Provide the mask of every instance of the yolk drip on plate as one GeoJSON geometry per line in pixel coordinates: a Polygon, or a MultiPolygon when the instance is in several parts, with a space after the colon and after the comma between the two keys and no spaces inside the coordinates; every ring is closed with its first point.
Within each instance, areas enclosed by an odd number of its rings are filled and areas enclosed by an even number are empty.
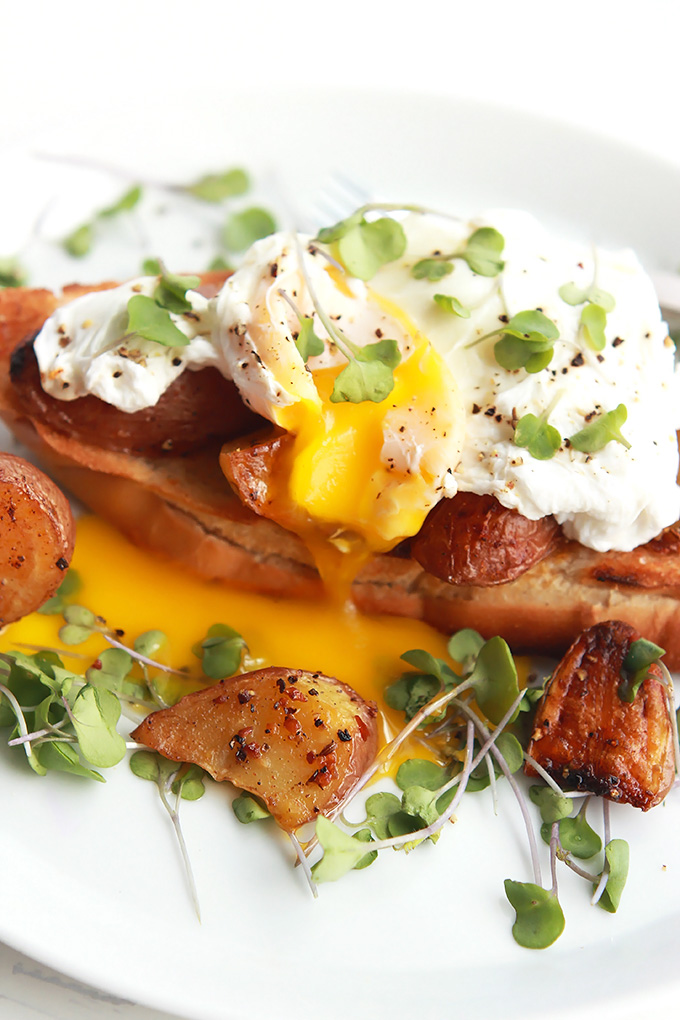
{"type": "Polygon", "coordinates": [[[330,399],[340,367],[324,368],[312,373],[318,400],[302,399],[274,411],[275,422],[295,438],[279,467],[275,499],[280,509],[279,520],[305,540],[330,593],[344,601],[352,581],[367,558],[394,548],[401,540],[416,534],[443,491],[443,477],[457,461],[463,437],[462,406],[455,382],[440,356],[393,304],[389,310],[411,336],[415,345],[394,371],[394,389],[383,401],[334,402],[330,399]]]}
{"type": "MultiPolygon", "coordinates": [[[[385,742],[403,726],[403,716],[385,707],[382,695],[385,687],[408,668],[398,657],[409,648],[425,648],[438,657],[445,655],[446,638],[419,621],[382,617],[364,617],[350,610],[342,611],[332,603],[272,599],[199,579],[132,546],[114,529],[94,516],[80,518],[73,564],[83,583],[75,599],[106,619],[109,626],[125,630],[123,641],[133,642],[135,637],[148,629],[159,628],[169,636],[169,647],[158,657],[175,668],[191,666],[191,680],[177,680],[176,695],[202,686],[200,667],[190,648],[202,640],[211,624],[219,622],[233,626],[246,640],[251,655],[261,666],[276,665],[322,671],[351,685],[365,698],[378,701],[385,742]]],[[[61,648],[57,634],[62,617],[34,614],[7,628],[0,636],[0,650],[6,651],[24,644],[61,648]]],[[[94,637],[71,651],[87,658],[69,658],[69,648],[62,649],[66,666],[83,673],[106,644],[102,638],[94,637]]],[[[393,767],[409,756],[428,754],[417,737],[404,745],[393,767]]]]}

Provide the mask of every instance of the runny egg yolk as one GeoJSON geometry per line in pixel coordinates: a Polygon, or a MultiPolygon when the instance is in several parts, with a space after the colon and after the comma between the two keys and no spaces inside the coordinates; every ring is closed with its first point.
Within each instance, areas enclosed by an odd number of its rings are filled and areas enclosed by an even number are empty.
{"type": "Polygon", "coordinates": [[[342,365],[312,372],[319,400],[303,399],[274,411],[275,422],[296,438],[280,471],[278,502],[288,504],[286,518],[300,522],[294,527],[307,544],[330,591],[343,598],[362,564],[373,554],[385,552],[419,531],[429,511],[442,496],[444,474],[450,473],[460,452],[464,427],[461,403],[454,379],[440,356],[395,304],[373,297],[412,340],[413,346],[394,371],[394,388],[387,398],[379,402],[332,402],[331,392],[342,365]]]}
{"type": "MultiPolygon", "coordinates": [[[[215,582],[204,581],[132,545],[113,528],[93,515],[79,519],[73,564],[83,583],[74,600],[103,617],[111,627],[124,630],[121,640],[131,646],[138,634],[158,627],[168,635],[168,641],[155,658],[175,668],[191,667],[188,680],[169,678],[164,689],[170,701],[206,683],[191,647],[204,638],[209,626],[217,622],[229,624],[243,636],[256,665],[250,667],[285,666],[323,672],[349,684],[365,698],[377,701],[383,741],[389,740],[403,725],[404,715],[386,707],[383,697],[384,689],[408,667],[398,657],[409,648],[424,648],[436,656],[445,655],[446,638],[420,621],[385,617],[365,617],[349,609],[341,610],[330,602],[269,598],[215,582]]],[[[66,667],[83,674],[107,644],[99,635],[74,648],[62,647],[57,634],[63,618],[35,613],[6,628],[0,635],[0,650],[32,651],[25,645],[59,648],[66,667]]],[[[417,734],[401,747],[390,769],[408,757],[432,755],[417,734]]]]}

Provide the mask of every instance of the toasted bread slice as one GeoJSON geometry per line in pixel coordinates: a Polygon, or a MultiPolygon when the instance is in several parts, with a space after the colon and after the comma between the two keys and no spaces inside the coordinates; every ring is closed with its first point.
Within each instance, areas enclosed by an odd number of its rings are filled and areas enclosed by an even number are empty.
{"type": "MultiPolygon", "coordinates": [[[[58,481],[137,544],[169,558],[208,578],[226,580],[265,594],[317,597],[322,585],[309,552],[297,536],[245,507],[235,496],[219,466],[219,447],[209,445],[197,455],[150,458],[109,451],[58,433],[26,414],[13,390],[9,374],[10,353],[29,333],[34,332],[59,304],[95,288],[69,287],[58,297],[47,290],[19,289],[0,291],[0,415],[19,439],[35,452],[58,481]]],[[[671,668],[680,668],[680,542],[671,528],[668,535],[628,554],[600,554],[572,542],[562,542],[540,562],[514,581],[490,587],[451,585],[432,576],[413,560],[395,555],[379,556],[364,568],[353,584],[352,596],[360,611],[417,617],[446,632],[471,626],[486,636],[503,635],[515,650],[561,654],[582,630],[606,619],[621,619],[667,649],[666,661],[671,668]]]]}

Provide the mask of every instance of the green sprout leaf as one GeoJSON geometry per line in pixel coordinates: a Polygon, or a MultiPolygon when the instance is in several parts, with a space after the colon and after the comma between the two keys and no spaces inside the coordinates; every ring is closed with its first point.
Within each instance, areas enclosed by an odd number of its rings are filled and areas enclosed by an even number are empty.
{"type": "MultiPolygon", "coordinates": [[[[374,850],[367,853],[359,862],[353,870],[361,870],[373,863],[378,858],[378,851],[374,850]]],[[[361,843],[369,843],[374,841],[371,832],[369,828],[362,828],[354,833],[352,838],[361,843]]]]}
{"type": "Polygon", "coordinates": [[[367,855],[362,841],[353,838],[323,816],[319,816],[316,823],[316,836],[324,851],[323,857],[312,868],[312,876],[317,883],[335,881],[360,864],[367,855]]]}
{"type": "Polygon", "coordinates": [[[537,805],[540,811],[542,822],[549,824],[558,821],[570,815],[574,805],[570,799],[559,794],[550,787],[541,785],[532,785],[529,790],[529,795],[532,802],[537,805]]]}
{"type": "Polygon", "coordinates": [[[494,347],[494,356],[499,365],[509,371],[514,371],[524,367],[529,374],[535,374],[547,366],[552,359],[554,344],[559,337],[559,332],[554,322],[537,309],[518,312],[505,326],[481,337],[469,346],[473,346],[489,338],[501,335],[494,347]]]}
{"type": "MultiPolygon", "coordinates": [[[[602,842],[600,836],[591,828],[586,819],[587,798],[583,806],[575,817],[563,817],[559,822],[559,835],[560,843],[563,849],[577,858],[586,860],[591,858],[602,850],[602,842]]],[[[541,835],[545,843],[549,845],[551,837],[552,823],[545,821],[541,828],[541,835]]]]}
{"type": "Polygon", "coordinates": [[[622,664],[621,673],[623,680],[618,689],[619,698],[632,704],[641,685],[649,675],[649,667],[665,654],[665,649],[646,639],[640,639],[631,643],[627,654],[622,664]]]}
{"type": "Polygon", "coordinates": [[[515,446],[526,448],[533,458],[539,460],[547,460],[552,458],[561,445],[561,436],[557,429],[550,425],[544,417],[528,413],[521,417],[515,426],[514,439],[515,446]]]}
{"type": "Polygon", "coordinates": [[[419,261],[412,267],[411,274],[415,279],[426,279],[432,282],[436,282],[442,279],[451,273],[454,267],[452,261],[441,261],[435,258],[427,258],[419,261]]]}
{"type": "Polygon", "coordinates": [[[135,334],[146,340],[155,342],[168,347],[182,347],[189,344],[189,338],[179,330],[173,321],[169,311],[160,307],[153,298],[137,294],[130,298],[127,305],[128,319],[126,333],[135,334]]]}
{"type": "MultiPolygon", "coordinates": [[[[622,839],[614,839],[609,842],[605,848],[605,854],[606,866],[609,873],[605,889],[597,904],[603,909],[614,914],[618,909],[625,884],[628,876],[630,851],[628,843],[622,839]]],[[[597,888],[597,882],[592,888],[597,888]]]]}
{"type": "Polygon", "coordinates": [[[359,403],[365,401],[380,403],[391,393],[394,386],[393,370],[402,358],[396,340],[384,339],[376,343],[361,347],[352,345],[352,357],[348,364],[336,377],[333,390],[330,398],[332,402],[346,402],[359,403]]]}
{"type": "Polygon", "coordinates": [[[180,776],[173,781],[171,788],[173,793],[178,794],[184,800],[191,801],[195,801],[201,798],[205,792],[204,779],[205,772],[196,764],[191,764],[180,776]]]}
{"type": "Polygon", "coordinates": [[[519,690],[516,666],[508,645],[501,637],[495,636],[485,643],[478,655],[474,669],[470,676],[476,701],[486,718],[495,724],[499,723],[519,694],[519,690]]]}
{"type": "Polygon", "coordinates": [[[156,629],[152,629],[143,633],[136,638],[133,645],[135,651],[147,658],[153,658],[161,648],[166,645],[168,640],[167,636],[163,631],[156,629]]]}
{"type": "Polygon", "coordinates": [[[446,768],[426,759],[408,759],[400,765],[395,778],[397,786],[404,792],[413,786],[432,792],[438,791],[450,778],[450,772],[446,768]]]}
{"type": "Polygon", "coordinates": [[[516,912],[516,919],[512,929],[513,938],[521,946],[532,949],[543,949],[553,944],[563,932],[565,924],[564,916],[557,897],[550,891],[532,883],[523,883],[510,880],[504,880],[506,896],[516,912]]]}
{"type": "Polygon", "coordinates": [[[297,348],[305,364],[310,357],[319,355],[323,353],[325,348],[324,341],[314,332],[314,322],[313,317],[308,317],[304,316],[299,318],[300,326],[300,330],[295,342],[297,348]]]}
{"type": "Polygon", "coordinates": [[[87,778],[93,779],[99,782],[105,782],[104,777],[98,772],[83,766],[74,747],[70,743],[50,741],[42,744],[36,749],[36,754],[40,763],[45,769],[65,772],[87,778]]]}
{"type": "Polygon", "coordinates": [[[245,640],[237,631],[226,625],[220,623],[211,626],[202,642],[193,646],[193,652],[202,662],[202,668],[205,675],[213,679],[218,680],[231,676],[239,669],[243,654],[247,647],[245,640]]]}
{"type": "Polygon", "coordinates": [[[470,310],[463,305],[456,297],[448,295],[437,293],[433,299],[438,306],[444,311],[462,318],[469,318],[471,314],[470,310]]]}
{"type": "Polygon", "coordinates": [[[249,177],[243,169],[234,168],[223,172],[206,174],[184,188],[187,193],[200,200],[211,203],[219,203],[227,199],[241,195],[247,192],[250,186],[249,177]]]}
{"type": "Polygon", "coordinates": [[[563,301],[571,306],[577,306],[587,301],[588,297],[588,293],[587,289],[580,288],[572,281],[561,286],[558,291],[559,296],[563,301]]]}
{"type": "Polygon", "coordinates": [[[586,344],[595,351],[602,351],[606,345],[605,326],[606,328],[606,313],[603,307],[597,304],[586,304],[581,313],[581,327],[586,344]]]}
{"type": "Polygon", "coordinates": [[[378,839],[386,839],[390,836],[389,823],[390,818],[400,812],[402,808],[400,799],[391,792],[381,792],[370,796],[367,800],[365,807],[367,814],[366,822],[373,831],[378,839]]]}
{"type": "Polygon", "coordinates": [[[559,295],[564,302],[572,306],[576,306],[588,302],[600,306],[606,314],[610,312],[615,308],[615,299],[610,293],[593,285],[586,289],[580,288],[573,282],[570,282],[561,286],[558,291],[559,295]]]}
{"type": "Polygon", "coordinates": [[[465,675],[469,674],[472,670],[477,657],[485,642],[484,638],[475,630],[468,628],[464,628],[453,634],[449,640],[447,649],[449,654],[454,661],[460,664],[465,675]]]}
{"type": "Polygon", "coordinates": [[[196,289],[200,284],[200,278],[196,276],[184,276],[172,274],[166,272],[161,275],[153,296],[154,300],[159,307],[176,314],[192,310],[192,303],[186,298],[187,291],[196,289]]]}
{"type": "Polygon", "coordinates": [[[365,281],[369,280],[385,265],[401,257],[406,249],[406,236],[400,223],[388,217],[369,222],[363,220],[353,227],[338,240],[338,251],[339,259],[349,274],[365,281]]]}
{"type": "Polygon", "coordinates": [[[0,288],[14,288],[22,286],[26,283],[27,278],[27,274],[15,257],[0,257],[0,288]]]}
{"type": "Polygon", "coordinates": [[[69,605],[63,610],[63,615],[66,622],[59,630],[59,638],[65,645],[75,645],[85,642],[96,630],[96,616],[88,609],[78,605],[69,605]]]}
{"type": "Polygon", "coordinates": [[[62,582],[54,596],[47,600],[37,611],[43,615],[58,615],[63,614],[66,606],[66,599],[78,592],[82,585],[80,577],[77,571],[71,567],[67,572],[62,582]]]}
{"type": "Polygon", "coordinates": [[[631,449],[631,444],[626,440],[620,430],[627,419],[627,410],[624,404],[619,404],[616,409],[601,415],[587,425],[581,430],[569,438],[570,446],[575,450],[586,453],[593,453],[603,449],[610,441],[616,441],[627,449],[631,449]]]}
{"type": "Polygon", "coordinates": [[[249,824],[255,821],[263,820],[271,817],[270,813],[262,801],[253,795],[244,791],[232,801],[232,809],[238,821],[243,824],[249,824]]]}
{"type": "Polygon", "coordinates": [[[126,749],[124,740],[117,731],[116,727],[121,711],[119,700],[108,690],[96,688],[88,684],[80,690],[74,701],[71,711],[73,725],[78,739],[81,752],[87,761],[98,767],[111,767],[116,764],[124,757],[126,749]]]}
{"type": "Polygon", "coordinates": [[[225,246],[229,251],[236,252],[246,251],[254,242],[275,232],[276,224],[271,214],[267,211],[258,207],[251,207],[240,212],[232,214],[224,225],[222,233],[222,239],[225,246]]]}
{"type": "MultiPolygon", "coordinates": [[[[523,749],[518,739],[512,734],[508,732],[502,732],[494,743],[505,761],[512,775],[522,767],[524,759],[523,749]]],[[[488,760],[483,760],[472,772],[466,789],[470,792],[479,792],[489,787],[491,780],[489,771],[488,760]]],[[[494,775],[498,778],[504,775],[498,761],[491,759],[494,775]]]]}
{"type": "Polygon", "coordinates": [[[465,249],[459,256],[465,260],[472,271],[485,277],[494,277],[500,274],[504,267],[504,263],[500,256],[503,251],[505,243],[503,236],[496,229],[489,227],[484,227],[475,230],[468,240],[465,249]]]}
{"type": "MultiPolygon", "coordinates": [[[[395,710],[404,712],[406,719],[409,720],[441,691],[441,684],[435,676],[427,675],[412,672],[408,672],[401,675],[399,679],[385,689],[384,698],[387,705],[395,710]]],[[[433,717],[426,721],[427,726],[434,721],[433,717]]]]}
{"type": "Polygon", "coordinates": [[[492,227],[485,227],[474,230],[461,249],[445,254],[436,254],[420,260],[412,267],[411,274],[415,279],[426,279],[434,282],[441,279],[453,270],[452,260],[457,259],[465,261],[473,272],[484,277],[495,277],[501,273],[505,264],[501,257],[505,244],[503,236],[492,227]]]}
{"type": "Polygon", "coordinates": [[[98,218],[111,218],[116,216],[123,212],[129,211],[137,205],[142,196],[142,189],[140,185],[135,185],[127,191],[113,204],[99,211],[98,218]]]}
{"type": "Polygon", "coordinates": [[[142,273],[147,276],[157,276],[161,275],[163,271],[161,261],[157,258],[145,258],[142,263],[142,273]]]}
{"type": "Polygon", "coordinates": [[[94,232],[91,224],[87,223],[78,227],[63,240],[62,245],[65,251],[71,256],[75,258],[81,258],[87,255],[90,251],[92,247],[94,239],[94,232]]]}
{"type": "Polygon", "coordinates": [[[96,224],[98,220],[110,219],[130,210],[136,206],[142,195],[142,189],[138,184],[129,189],[113,204],[98,211],[90,222],[82,224],[69,234],[62,242],[63,249],[71,256],[75,258],[82,258],[90,252],[94,242],[96,224]]]}

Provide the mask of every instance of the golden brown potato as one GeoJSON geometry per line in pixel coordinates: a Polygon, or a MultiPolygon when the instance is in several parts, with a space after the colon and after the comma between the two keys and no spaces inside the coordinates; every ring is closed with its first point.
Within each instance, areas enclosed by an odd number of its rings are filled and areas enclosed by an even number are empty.
{"type": "MultiPolygon", "coordinates": [[[[622,681],[621,668],[631,643],[641,636],[631,626],[620,621],[608,621],[587,629],[572,645],[558,666],[536,711],[534,730],[528,752],[562,787],[590,792],[647,810],[663,800],[675,779],[675,765],[669,708],[657,665],[649,667],[653,676],[645,680],[632,703],[622,700],[617,692],[622,681]]],[[[536,774],[528,763],[526,773],[536,774]]]]}
{"type": "Polygon", "coordinates": [[[3,452],[0,456],[0,625],[8,624],[37,609],[56,591],[70,562],[75,538],[75,526],[68,500],[52,481],[34,466],[18,457],[3,452]]]}
{"type": "Polygon", "coordinates": [[[227,380],[214,368],[183,372],[153,406],[134,413],[127,413],[91,395],[70,401],[55,399],[43,390],[31,338],[18,346],[12,355],[10,373],[15,393],[26,415],[71,438],[109,450],[140,455],[186,452],[204,446],[212,437],[224,440],[243,435],[261,427],[262,419],[244,405],[233,382],[227,380]]]}
{"type": "Polygon", "coordinates": [[[560,530],[551,516],[532,522],[514,510],[506,509],[493,497],[460,492],[453,498],[443,500],[431,511],[419,533],[411,543],[411,555],[428,573],[453,585],[491,586],[512,581],[546,556],[554,546],[560,530]]]}
{"type": "Polygon", "coordinates": [[[173,707],[152,713],[133,731],[132,738],[172,760],[198,764],[219,781],[228,779],[235,785],[260,797],[279,824],[289,832],[329,811],[340,802],[375,757],[377,746],[376,705],[365,701],[346,684],[321,674],[278,667],[272,667],[226,679],[208,688],[185,696],[173,707]]]}

